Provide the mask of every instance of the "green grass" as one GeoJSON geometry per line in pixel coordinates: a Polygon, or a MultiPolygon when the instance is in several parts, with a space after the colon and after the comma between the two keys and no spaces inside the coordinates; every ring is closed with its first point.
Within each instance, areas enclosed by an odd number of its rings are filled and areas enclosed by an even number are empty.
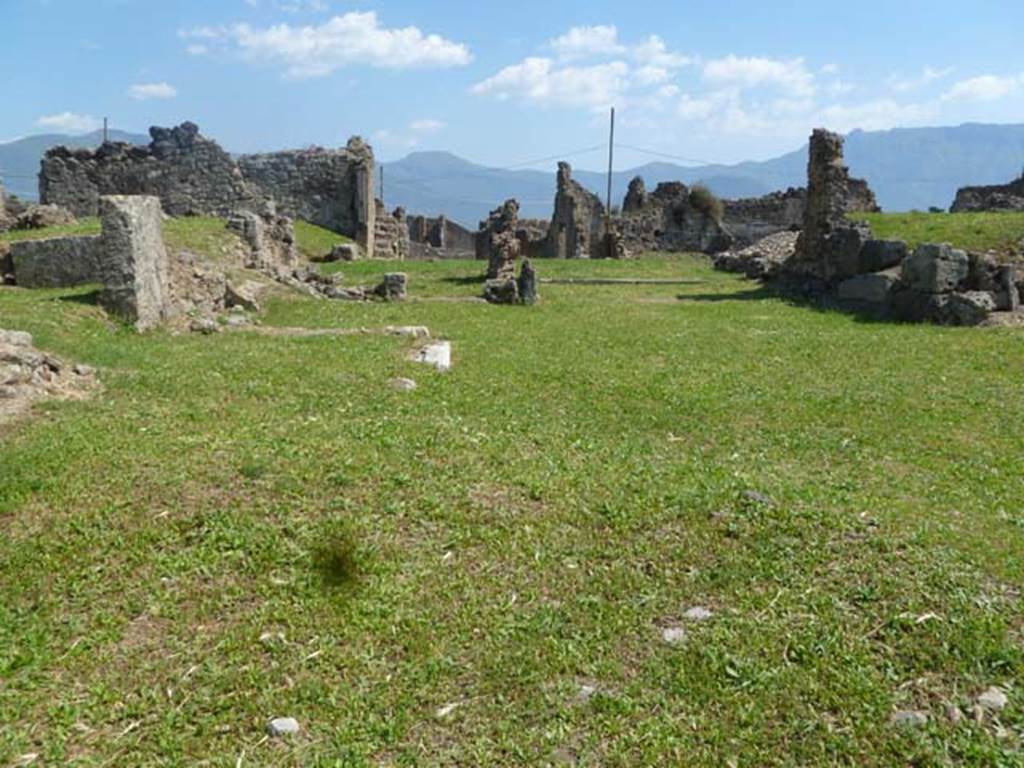
{"type": "Polygon", "coordinates": [[[0,232],[0,243],[68,236],[100,235],[100,223],[98,218],[84,218],[73,224],[41,229],[0,232]]]}
{"type": "Polygon", "coordinates": [[[297,245],[302,256],[311,260],[316,260],[330,253],[336,245],[353,242],[350,238],[298,219],[295,223],[295,232],[297,245]]]}
{"type": "Polygon", "coordinates": [[[1021,242],[1024,238],[1024,213],[1007,212],[993,213],[913,213],[855,214],[852,218],[868,220],[876,236],[885,239],[905,239],[912,248],[924,242],[949,243],[964,250],[994,251],[1001,254],[1021,253],[1021,242]]]}
{"type": "MultiPolygon", "coordinates": [[[[36,418],[0,430],[0,766],[34,752],[44,765],[244,766],[540,765],[575,756],[580,765],[894,766],[1020,766],[1024,720],[1024,632],[1019,591],[1024,572],[1024,359],[1019,331],[876,324],[787,304],[696,259],[656,257],[637,262],[538,262],[541,276],[700,277],[706,285],[545,287],[538,307],[494,307],[466,300],[480,292],[480,262],[404,263],[415,300],[397,306],[286,299],[271,303],[264,325],[338,329],[421,323],[454,342],[455,369],[441,375],[406,361],[407,341],[376,335],[288,338],[234,332],[212,336],[137,335],[111,323],[78,292],[0,290],[0,325],[32,331],[41,347],[98,367],[104,390],[89,402],[42,404],[36,418]],[[989,685],[1006,685],[1012,702],[997,722],[947,724],[944,706],[965,705],[989,685]],[[661,630],[698,604],[717,612],[675,648],[660,642],[661,630]],[[296,716],[304,732],[291,742],[262,740],[268,717],[296,716]],[[894,709],[923,709],[933,717],[927,728],[902,732],[887,725],[894,709]],[[418,391],[397,393],[386,384],[395,375],[415,378],[418,391]],[[588,701],[577,696],[583,683],[599,689],[588,701]],[[459,703],[447,719],[436,710],[459,703]]],[[[395,264],[362,262],[344,266],[349,283],[374,283],[395,264]]]]}

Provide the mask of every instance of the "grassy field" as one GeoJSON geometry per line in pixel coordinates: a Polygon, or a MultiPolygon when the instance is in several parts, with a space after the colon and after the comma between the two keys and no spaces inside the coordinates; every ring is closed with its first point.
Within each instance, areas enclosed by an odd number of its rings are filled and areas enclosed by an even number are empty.
{"type": "MultiPolygon", "coordinates": [[[[43,404],[35,419],[0,428],[0,765],[37,753],[37,765],[378,766],[382,765],[1013,766],[1024,763],[1024,625],[1019,594],[1024,571],[1024,353],[1020,332],[879,324],[788,304],[697,259],[655,257],[632,263],[539,262],[541,276],[699,277],[705,284],[682,286],[544,286],[536,308],[476,304],[481,266],[472,262],[408,263],[412,301],[399,305],[318,302],[298,297],[271,302],[262,325],[318,329],[423,324],[454,343],[455,369],[444,375],[406,361],[407,341],[380,335],[284,337],[242,331],[211,336],[129,333],[93,307],[89,291],[0,291],[0,326],[31,331],[41,347],[97,367],[105,389],[89,402],[43,404]],[[978,693],[1002,685],[1011,703],[998,717],[975,721],[969,709],[978,693]],[[291,740],[265,740],[264,724],[274,716],[295,716],[303,730],[291,740]],[[916,730],[889,725],[896,710],[924,710],[930,723],[916,730]],[[388,388],[395,375],[419,381],[414,393],[388,388]],[[708,622],[684,618],[695,605],[714,611],[708,622]],[[676,626],[687,636],[671,646],[662,631],[676,626]],[[949,723],[946,707],[962,707],[964,721],[949,723]]],[[[372,284],[395,265],[362,261],[342,268],[350,283],[372,284]]]]}
{"type": "Polygon", "coordinates": [[[948,242],[958,247],[971,250],[994,251],[1001,254],[1020,253],[1024,239],[1024,213],[1003,212],[997,213],[913,213],[855,214],[852,218],[868,220],[876,236],[883,238],[904,239],[913,247],[925,242],[948,242]]]}

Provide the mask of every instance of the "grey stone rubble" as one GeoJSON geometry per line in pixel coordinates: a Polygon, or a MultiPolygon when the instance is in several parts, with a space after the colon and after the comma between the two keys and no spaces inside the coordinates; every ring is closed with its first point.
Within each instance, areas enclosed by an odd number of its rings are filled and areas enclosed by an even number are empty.
{"type": "Polygon", "coordinates": [[[862,182],[850,178],[842,156],[842,137],[817,129],[811,139],[808,172],[809,183],[803,226],[791,256],[779,252],[770,258],[759,252],[775,245],[774,238],[763,249],[759,242],[741,252],[724,254],[714,262],[718,269],[744,272],[748,277],[770,281],[782,290],[874,316],[916,322],[926,321],[954,325],[978,325],[988,322],[997,313],[1019,312],[1022,271],[1016,264],[1004,264],[994,255],[961,251],[947,244],[923,244],[911,252],[903,241],[875,240],[867,224],[849,221],[850,212],[870,207],[871,199],[862,182]]]}
{"type": "Polygon", "coordinates": [[[738,251],[731,250],[716,256],[713,263],[717,270],[729,272],[740,273],[752,279],[771,278],[777,276],[783,264],[794,256],[799,232],[785,231],[769,235],[738,251]]]}
{"type": "Polygon", "coordinates": [[[77,223],[75,216],[67,209],[57,205],[31,205],[15,218],[10,228],[14,230],[30,230],[69,225],[77,223]]]}
{"type": "Polygon", "coordinates": [[[267,202],[259,206],[259,211],[239,211],[228,218],[227,227],[237,233],[249,249],[249,258],[245,266],[260,270],[274,270],[280,267],[288,267],[296,265],[298,261],[293,222],[289,217],[278,215],[275,202],[267,202]]]}
{"type": "Polygon", "coordinates": [[[951,213],[998,211],[1024,211],[1024,174],[1021,177],[1007,184],[1000,185],[965,187],[958,190],[956,197],[950,209],[951,213]]]}
{"type": "Polygon", "coordinates": [[[84,397],[95,382],[95,372],[87,365],[68,365],[58,357],[44,353],[35,348],[32,336],[24,332],[0,329],[0,422],[25,410],[32,402],[46,397],[77,398],[84,397]]]}

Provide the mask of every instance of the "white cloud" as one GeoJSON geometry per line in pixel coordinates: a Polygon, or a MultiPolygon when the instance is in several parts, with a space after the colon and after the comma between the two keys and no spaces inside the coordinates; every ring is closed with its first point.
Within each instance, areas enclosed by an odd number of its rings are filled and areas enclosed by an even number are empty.
{"type": "Polygon", "coordinates": [[[623,95],[627,87],[630,70],[626,63],[617,61],[589,66],[558,66],[549,58],[529,58],[518,64],[507,67],[491,77],[473,86],[472,93],[479,95],[492,95],[502,100],[512,99],[539,104],[602,109],[612,105],[623,95]]]}
{"type": "Polygon", "coordinates": [[[815,93],[814,76],[807,70],[803,57],[786,61],[756,57],[741,58],[731,54],[726,57],[706,62],[703,69],[704,78],[710,82],[720,85],[730,85],[748,89],[766,86],[775,86],[792,94],[806,96],[815,93]]]}
{"type": "Polygon", "coordinates": [[[132,85],[129,89],[129,95],[132,99],[141,101],[146,100],[165,100],[175,98],[178,94],[177,88],[165,82],[158,83],[138,84],[132,85]]]}
{"type": "Polygon", "coordinates": [[[937,69],[926,65],[918,76],[909,78],[904,78],[894,75],[888,79],[888,84],[893,91],[903,93],[921,89],[939,80],[944,79],[951,75],[954,71],[953,67],[937,69]]]}
{"type": "Polygon", "coordinates": [[[208,46],[200,44],[189,44],[186,48],[186,52],[191,56],[203,56],[209,52],[208,46]]]}
{"type": "Polygon", "coordinates": [[[413,133],[422,135],[425,134],[433,134],[442,130],[446,127],[445,123],[439,120],[428,118],[424,118],[413,121],[410,125],[410,129],[413,133]]]}
{"type": "Polygon", "coordinates": [[[48,129],[74,133],[86,133],[97,129],[102,125],[102,121],[90,115],[83,115],[70,112],[64,112],[59,114],[40,117],[36,122],[37,126],[48,129]]]}
{"type": "Polygon", "coordinates": [[[425,34],[415,27],[387,28],[381,26],[375,12],[351,12],[331,19],[318,26],[294,26],[282,24],[264,29],[254,28],[247,24],[235,25],[229,32],[231,39],[246,56],[252,60],[277,62],[284,65],[287,76],[299,78],[324,76],[344,67],[363,65],[386,69],[441,68],[463,66],[473,60],[467,45],[450,41],[435,34],[425,34]]]}
{"type": "Polygon", "coordinates": [[[994,101],[1009,96],[1024,86],[1024,75],[1007,77],[992,75],[984,75],[956,82],[944,95],[943,99],[947,101],[994,101]]]}
{"type": "Polygon", "coordinates": [[[599,26],[580,26],[571,28],[567,33],[551,40],[548,44],[561,60],[565,61],[593,56],[618,56],[626,50],[618,42],[618,32],[615,26],[597,25],[599,26]]]}
{"type": "Polygon", "coordinates": [[[634,58],[643,65],[659,68],[665,70],[674,70],[688,65],[692,62],[689,56],[669,51],[664,41],[657,35],[652,35],[633,49],[634,58]]]}

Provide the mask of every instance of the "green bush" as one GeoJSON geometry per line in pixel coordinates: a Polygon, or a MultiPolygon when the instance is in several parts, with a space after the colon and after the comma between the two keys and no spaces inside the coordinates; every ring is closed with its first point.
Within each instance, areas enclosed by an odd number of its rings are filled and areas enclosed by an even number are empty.
{"type": "Polygon", "coordinates": [[[689,194],[689,201],[691,206],[699,211],[712,218],[717,222],[721,221],[724,215],[724,206],[721,200],[704,184],[698,183],[691,188],[689,194]]]}

